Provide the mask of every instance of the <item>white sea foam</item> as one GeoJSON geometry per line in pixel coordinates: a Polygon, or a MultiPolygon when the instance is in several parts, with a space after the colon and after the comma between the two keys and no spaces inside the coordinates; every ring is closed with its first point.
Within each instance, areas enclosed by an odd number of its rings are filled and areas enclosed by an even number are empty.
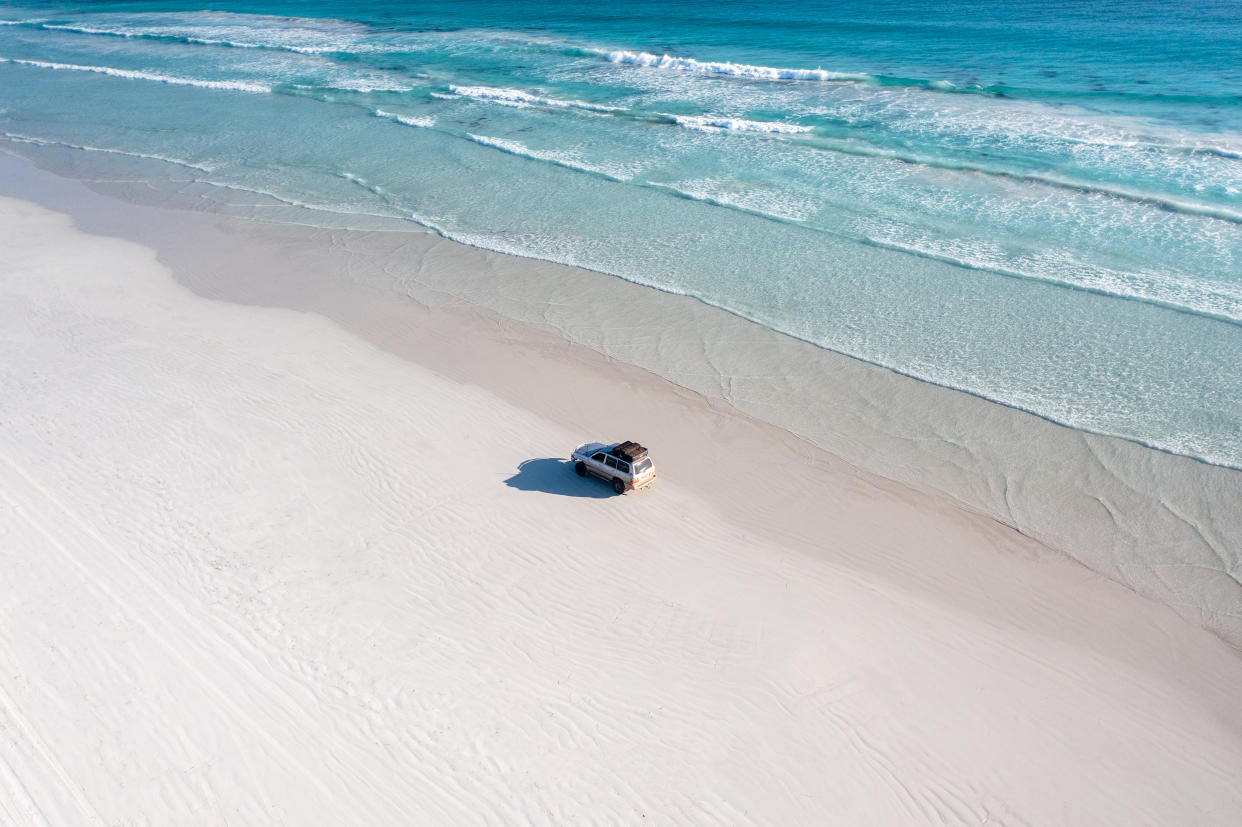
{"type": "MultiPolygon", "coordinates": [[[[196,22],[192,15],[189,20],[178,25],[136,25],[125,27],[111,27],[46,23],[34,20],[29,23],[46,30],[134,39],[152,39],[175,40],[193,44],[248,49],[267,49],[314,55],[336,52],[360,52],[383,51],[375,46],[361,42],[358,37],[325,31],[308,26],[251,26],[232,24],[218,25],[205,25],[196,22]]],[[[250,15],[225,15],[229,19],[251,19],[250,15]]],[[[259,21],[265,21],[269,18],[255,17],[259,21]]],[[[205,19],[213,20],[209,14],[205,19]]]]}
{"type": "Polygon", "coordinates": [[[566,100],[539,96],[521,90],[504,88],[477,86],[463,86],[449,85],[450,90],[458,96],[507,104],[536,105],[557,108],[570,108],[602,113],[619,111],[614,108],[576,100],[566,100]]]}
{"type": "Polygon", "coordinates": [[[156,29],[152,28],[132,30],[102,28],[61,24],[41,24],[39,28],[83,34],[98,35],[135,39],[173,39],[193,44],[248,49],[276,49],[306,54],[318,54],[339,49],[332,47],[301,46],[285,43],[285,44],[254,42],[239,38],[212,37],[188,33],[183,29],[156,29]]]}
{"type": "MultiPolygon", "coordinates": [[[[242,204],[223,202],[227,206],[254,209],[265,209],[273,207],[288,207],[336,216],[358,216],[366,218],[391,219],[406,219],[406,214],[375,212],[355,203],[342,202],[324,203],[317,203],[292,197],[275,190],[244,183],[200,179],[196,183],[219,189],[262,196],[276,203],[274,204],[262,204],[258,203],[242,204]]],[[[347,177],[348,173],[341,176],[347,177]]]]}
{"type": "Polygon", "coordinates": [[[423,128],[432,127],[435,123],[435,118],[426,116],[409,116],[392,113],[382,109],[375,109],[374,116],[395,121],[408,126],[423,128]]]}
{"type": "MultiPolygon", "coordinates": [[[[95,66],[59,63],[46,61],[12,58],[0,58],[3,61],[45,68],[99,73],[116,77],[151,80],[169,84],[259,93],[272,92],[272,86],[254,81],[218,81],[170,76],[159,73],[95,66]]],[[[381,76],[339,77],[313,85],[299,84],[294,88],[310,89],[323,88],[366,93],[375,92],[407,92],[415,88],[407,84],[394,83],[381,76]]]]}
{"type": "Polygon", "coordinates": [[[817,145],[827,151],[957,172],[972,173],[1026,182],[1153,206],[1166,211],[1242,224],[1242,212],[1225,206],[1194,201],[1167,194],[1111,184],[1103,181],[1069,177],[1062,175],[1028,171],[944,156],[940,156],[839,141],[824,141],[817,145]]]}
{"type": "Polygon", "coordinates": [[[1236,143],[1230,144],[1228,136],[1212,136],[1208,139],[1173,132],[1164,136],[1145,134],[1140,137],[1126,137],[1124,132],[1121,137],[1084,137],[1076,135],[1052,135],[1053,138],[1072,144],[1096,148],[1131,150],[1148,150],[1189,155],[1207,155],[1229,160],[1242,160],[1242,144],[1236,143]]]}
{"type": "Polygon", "coordinates": [[[1003,100],[940,99],[932,109],[915,90],[876,90],[872,101],[852,100],[810,110],[806,113],[868,124],[878,115],[889,127],[912,136],[914,145],[956,145],[965,138],[973,144],[985,140],[1026,154],[1033,148],[1039,152],[1074,153],[1076,162],[1111,172],[1126,171],[1150,172],[1161,179],[1182,173],[1192,180],[1216,179],[1242,173],[1238,165],[1229,163],[1206,168],[1201,165],[1218,160],[1229,162],[1242,160],[1242,144],[1235,135],[1193,132],[1129,116],[1104,114],[1068,107],[1052,107],[1031,102],[1003,100]],[[877,112],[876,104],[883,104],[883,112],[877,112]]]}
{"type": "Polygon", "coordinates": [[[630,169],[612,169],[586,164],[570,153],[547,150],[538,150],[529,148],[519,142],[507,139],[471,134],[467,134],[469,139],[479,144],[500,150],[513,155],[546,162],[570,169],[597,175],[619,182],[627,182],[631,176],[630,169]]]}
{"type": "Polygon", "coordinates": [[[1185,278],[1182,274],[1140,270],[1125,271],[1085,262],[1065,252],[1048,250],[1015,257],[1006,255],[998,245],[914,235],[894,225],[870,226],[874,222],[860,221],[857,227],[869,244],[965,268],[1023,280],[1033,281],[1147,303],[1237,324],[1242,322],[1242,286],[1211,280],[1185,278]]]}
{"type": "Polygon", "coordinates": [[[702,116],[689,116],[669,115],[678,125],[691,130],[708,132],[719,131],[733,131],[784,134],[806,133],[812,131],[813,127],[779,122],[749,120],[737,118],[702,116]]]}
{"type": "Polygon", "coordinates": [[[1151,192],[1096,182],[1086,182],[1053,175],[1013,173],[1004,172],[1000,174],[1057,187],[1076,190],[1090,194],[1097,194],[1156,207],[1166,211],[1242,224],[1242,212],[1224,207],[1151,192]]]}
{"type": "Polygon", "coordinates": [[[397,84],[386,82],[382,79],[354,78],[336,78],[313,84],[298,84],[296,88],[311,89],[331,89],[364,93],[381,92],[411,92],[414,87],[407,84],[397,84]]]}
{"type": "Polygon", "coordinates": [[[154,153],[146,153],[53,140],[6,132],[0,132],[4,138],[15,142],[48,147],[61,147],[83,151],[111,154],[159,161],[184,167],[207,173],[213,172],[214,168],[170,156],[154,153]]]}
{"type": "Polygon", "coordinates": [[[689,58],[621,50],[609,52],[606,57],[612,63],[633,65],[680,71],[770,80],[856,81],[865,81],[871,79],[870,75],[858,73],[843,73],[820,69],[780,68],[723,62],[705,62],[689,58]]]}
{"type": "Polygon", "coordinates": [[[460,100],[462,96],[432,91],[433,92],[429,92],[430,97],[441,100],[460,100]]]}
{"type": "Polygon", "coordinates": [[[671,191],[682,197],[742,212],[762,218],[795,223],[805,222],[814,212],[816,205],[806,198],[799,198],[788,193],[765,188],[761,185],[738,191],[728,179],[704,178],[673,183],[649,182],[650,186],[671,191]]]}
{"type": "Polygon", "coordinates": [[[1193,154],[1196,153],[1214,155],[1223,158],[1234,160],[1242,160],[1242,148],[1238,148],[1204,144],[1187,144],[1178,148],[1193,154]]]}
{"type": "Polygon", "coordinates": [[[348,171],[339,172],[340,177],[375,195],[383,199],[386,204],[392,207],[392,197],[384,188],[348,171]]]}
{"type": "Polygon", "coordinates": [[[100,74],[119,78],[144,80],[168,84],[253,93],[267,93],[272,91],[271,86],[248,81],[218,81],[178,77],[148,72],[120,69],[109,67],[60,63],[47,61],[0,57],[0,62],[16,64],[54,70],[64,70],[100,74]]]}

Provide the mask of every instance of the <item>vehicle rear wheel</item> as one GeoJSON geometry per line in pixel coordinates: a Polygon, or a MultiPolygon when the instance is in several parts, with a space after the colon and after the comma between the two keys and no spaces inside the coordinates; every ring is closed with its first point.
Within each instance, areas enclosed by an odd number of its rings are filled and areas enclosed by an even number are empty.
{"type": "Polygon", "coordinates": [[[612,482],[613,490],[618,494],[624,494],[626,489],[625,482],[619,478],[614,478],[612,482]]]}
{"type": "Polygon", "coordinates": [[[584,463],[579,460],[574,466],[576,474],[581,477],[585,477],[587,473],[587,469],[584,463]]]}

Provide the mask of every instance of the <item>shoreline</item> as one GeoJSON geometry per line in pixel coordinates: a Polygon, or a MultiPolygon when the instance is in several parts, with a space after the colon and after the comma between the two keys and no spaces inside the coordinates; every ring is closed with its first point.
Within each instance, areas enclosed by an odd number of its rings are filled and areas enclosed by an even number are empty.
{"type": "MultiPolygon", "coordinates": [[[[33,139],[6,133],[0,141],[9,145],[0,152],[22,158],[59,176],[92,182],[96,189],[128,202],[194,212],[210,212],[273,223],[368,233],[376,230],[429,235],[487,254],[531,262],[534,267],[551,267],[625,282],[639,288],[701,303],[711,311],[727,314],[776,338],[793,340],[822,352],[918,382],[973,397],[979,400],[1028,415],[1077,433],[1126,442],[1164,454],[1223,469],[1242,472],[1242,462],[1186,452],[1138,437],[1095,428],[1060,419],[1056,415],[966,387],[941,381],[826,345],[697,295],[617,273],[559,260],[474,244],[416,216],[401,218],[375,213],[337,212],[264,191],[196,178],[158,183],[169,185],[168,191],[155,196],[155,178],[90,178],[90,164],[81,169],[67,158],[85,153],[119,156],[140,167],[147,163],[211,173],[191,163],[170,158],[33,139]],[[214,200],[224,191],[237,191],[269,203],[259,204],[214,200]],[[283,218],[270,218],[277,210],[287,213],[283,218]],[[26,156],[17,147],[35,147],[26,156]],[[353,226],[352,220],[372,226],[353,226]]],[[[1126,298],[1154,308],[1236,326],[1242,325],[1237,319],[1205,310],[1193,310],[1162,300],[1123,295],[1070,282],[1056,283],[1059,288],[1105,298],[1126,298]]],[[[1030,278],[943,257],[925,256],[934,261],[1023,281],[1030,278]]],[[[891,249],[883,243],[860,242],[881,249],[891,249]]]]}
{"type": "MultiPolygon", "coordinates": [[[[96,189],[133,203],[197,212],[205,211],[273,223],[362,232],[385,230],[400,233],[427,234],[486,253],[525,260],[537,267],[549,266],[621,281],[675,298],[692,300],[754,326],[775,337],[792,339],[827,353],[925,384],[960,393],[1041,419],[1074,432],[1128,442],[1168,455],[1234,471],[1242,471],[1242,460],[1216,458],[1184,451],[1136,436],[1113,432],[1058,418],[1055,414],[989,394],[981,390],[942,381],[824,344],[694,294],[626,275],[551,258],[520,253],[459,239],[453,233],[415,216],[403,218],[364,212],[339,212],[268,192],[198,178],[157,181],[158,173],[146,181],[140,172],[137,178],[91,178],[91,165],[79,168],[71,156],[118,156],[139,167],[152,163],[166,169],[174,167],[208,173],[212,170],[176,159],[30,138],[5,133],[0,142],[8,144],[0,152],[24,159],[55,174],[75,180],[93,181],[96,189]],[[234,191],[269,203],[242,203],[216,199],[226,191],[234,191]],[[286,212],[283,218],[269,217],[277,211],[286,212]],[[355,226],[354,221],[373,226],[355,226]]],[[[1121,294],[1069,282],[1055,284],[1058,288],[1104,298],[1125,298],[1161,310],[1236,326],[1242,321],[1203,309],[1194,310],[1161,300],[1121,294]]],[[[943,257],[930,256],[930,260],[1028,282],[1030,278],[943,257]]],[[[859,242],[882,249],[889,249],[884,243],[859,242]]]]}
{"type": "MultiPolygon", "coordinates": [[[[625,362],[444,295],[430,306],[367,283],[370,266],[413,261],[409,239],[292,227],[129,205],[31,169],[4,179],[70,205],[77,217],[3,197],[0,405],[0,560],[5,572],[0,722],[6,731],[0,812],[20,823],[130,820],[620,822],[1054,823],[1070,810],[1085,823],[1228,822],[1242,803],[1234,779],[1242,761],[1241,660],[1228,644],[1163,607],[949,498],[874,475],[782,429],[625,362]],[[575,476],[561,457],[578,439],[615,434],[643,438],[661,473],[654,489],[623,497],[575,476]]],[[[463,250],[441,241],[418,254],[421,271],[462,267],[463,250]]]]}
{"type": "MultiPolygon", "coordinates": [[[[177,242],[173,219],[110,225],[105,208],[72,209],[77,196],[50,197],[45,184],[31,183],[25,195],[53,208],[70,210],[87,231],[121,234],[157,248],[183,283],[202,295],[237,302],[294,307],[325,315],[391,352],[401,351],[399,320],[383,331],[367,330],[385,295],[404,295],[429,308],[466,308],[538,330],[665,379],[677,386],[782,429],[857,468],[921,491],[936,493],[1068,555],[1094,571],[1174,608],[1242,649],[1242,545],[1230,539],[1242,536],[1242,472],[1125,439],[1078,430],[1035,414],[966,392],[911,377],[774,331],[699,300],[592,271],[470,247],[427,231],[356,230],[261,222],[262,231],[285,237],[281,249],[296,261],[299,247],[327,235],[332,246],[356,251],[339,255],[331,268],[305,257],[296,276],[245,285],[196,270],[191,261],[205,254],[177,242]],[[376,292],[373,302],[349,318],[336,297],[349,283],[376,292]],[[643,320],[637,324],[616,324],[618,315],[643,320]]],[[[226,221],[241,235],[248,219],[175,209],[172,214],[203,222],[226,221]]],[[[135,193],[134,184],[96,183],[106,199],[135,193]]],[[[10,190],[22,188],[13,165],[34,162],[4,160],[10,190]]],[[[268,272],[280,272],[281,261],[269,256],[268,272]]],[[[160,215],[168,207],[138,207],[160,215]]]]}

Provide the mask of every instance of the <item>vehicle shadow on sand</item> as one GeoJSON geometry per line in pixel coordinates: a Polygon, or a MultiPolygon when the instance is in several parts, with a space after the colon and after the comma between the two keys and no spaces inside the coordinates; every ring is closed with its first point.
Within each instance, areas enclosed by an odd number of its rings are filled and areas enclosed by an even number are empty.
{"type": "Polygon", "coordinates": [[[524,491],[534,491],[565,496],[593,498],[605,498],[617,496],[605,482],[590,476],[583,478],[576,475],[572,461],[556,458],[538,458],[524,461],[519,466],[516,474],[505,480],[505,485],[524,491]]]}

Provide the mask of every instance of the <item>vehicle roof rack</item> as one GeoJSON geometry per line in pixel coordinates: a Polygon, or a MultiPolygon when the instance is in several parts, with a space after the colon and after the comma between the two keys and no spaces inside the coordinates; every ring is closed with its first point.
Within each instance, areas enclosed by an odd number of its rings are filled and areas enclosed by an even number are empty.
{"type": "Polygon", "coordinates": [[[647,456],[648,451],[644,446],[632,441],[625,441],[614,447],[610,452],[615,456],[632,463],[638,461],[647,456]]]}

